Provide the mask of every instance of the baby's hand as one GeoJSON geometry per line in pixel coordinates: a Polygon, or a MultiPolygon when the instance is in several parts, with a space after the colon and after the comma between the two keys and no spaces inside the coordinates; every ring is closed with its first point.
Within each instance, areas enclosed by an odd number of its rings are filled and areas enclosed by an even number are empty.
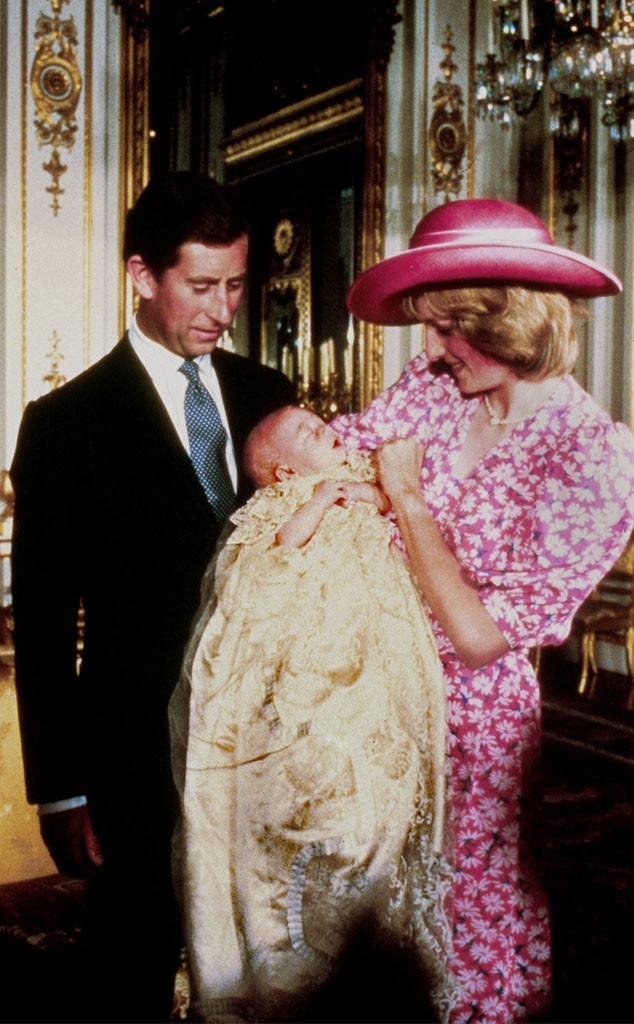
{"type": "Polygon", "coordinates": [[[318,483],[313,493],[313,498],[321,503],[324,509],[336,504],[344,504],[348,501],[347,483],[343,481],[339,481],[331,479],[326,479],[318,483]]]}
{"type": "Polygon", "coordinates": [[[346,501],[346,484],[342,481],[328,479],[319,482],[315,488],[309,500],[292,514],[288,520],[281,526],[276,535],[277,542],[282,545],[299,548],[305,544],[312,536],[319,525],[327,509],[339,503],[344,505],[346,501]]]}

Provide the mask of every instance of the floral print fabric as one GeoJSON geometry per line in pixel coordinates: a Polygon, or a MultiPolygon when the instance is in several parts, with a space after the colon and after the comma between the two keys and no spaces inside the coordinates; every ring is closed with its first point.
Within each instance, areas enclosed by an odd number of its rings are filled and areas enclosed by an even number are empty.
{"type": "Polygon", "coordinates": [[[366,450],[397,436],[415,436],[426,449],[420,485],[444,537],[469,577],[480,589],[480,599],[510,644],[508,655],[474,672],[461,664],[437,622],[431,617],[447,683],[450,812],[454,865],[452,966],[462,991],[451,1021],[516,1024],[547,1010],[550,990],[550,940],[547,901],[531,851],[533,817],[538,810],[536,770],[540,735],[540,693],[528,656],[530,647],[564,641],[577,607],[620,555],[634,523],[634,435],[622,424],[615,424],[569,375],[564,377],[535,415],[516,425],[509,436],[487,452],[467,478],[457,479],[453,470],[480,397],[463,398],[451,376],[433,374],[423,353],[409,363],[399,380],[360,414],[340,417],[331,424],[349,443],[366,450]]]}

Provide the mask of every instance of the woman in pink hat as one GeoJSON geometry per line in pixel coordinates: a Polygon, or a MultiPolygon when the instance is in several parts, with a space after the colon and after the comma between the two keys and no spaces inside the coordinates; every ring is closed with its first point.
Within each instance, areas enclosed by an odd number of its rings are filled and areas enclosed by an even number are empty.
{"type": "Polygon", "coordinates": [[[426,349],[406,366],[399,380],[373,401],[365,412],[341,417],[331,425],[358,448],[375,449],[381,483],[391,503],[398,541],[406,552],[429,609],[446,679],[449,795],[447,849],[452,868],[451,918],[453,927],[452,969],[462,991],[451,1011],[451,1021],[512,1024],[544,1016],[550,1000],[550,940],[547,902],[531,850],[528,823],[535,793],[540,724],[540,691],[528,654],[534,646],[564,642],[579,604],[618,558],[634,525],[634,436],[624,424],[616,424],[570,376],[578,350],[574,322],[579,299],[619,293],[621,281],[592,260],[556,245],[541,220],[511,202],[477,199],[451,202],[430,212],[418,225],[408,251],[386,259],[359,276],[350,290],[348,304],[353,315],[376,324],[424,324],[426,349]]]}

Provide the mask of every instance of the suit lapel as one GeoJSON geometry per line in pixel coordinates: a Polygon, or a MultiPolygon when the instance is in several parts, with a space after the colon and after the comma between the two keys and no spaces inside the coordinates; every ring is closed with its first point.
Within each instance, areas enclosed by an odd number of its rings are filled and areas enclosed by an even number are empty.
{"type": "Polygon", "coordinates": [[[225,354],[222,350],[215,350],[212,356],[213,366],[218,378],[219,384],[232,438],[235,442],[240,433],[240,426],[239,417],[240,413],[239,398],[241,393],[240,382],[236,377],[234,359],[224,358],[225,354]]]}
{"type": "Polygon", "coordinates": [[[105,396],[116,409],[116,418],[109,417],[110,429],[116,430],[122,445],[134,449],[134,457],[150,466],[156,465],[156,472],[173,479],[175,490],[184,488],[206,502],[205,496],[188,454],[183,445],[168,413],[145,368],[136,355],[126,336],[105,359],[110,361],[102,385],[105,390],[105,396]]]}

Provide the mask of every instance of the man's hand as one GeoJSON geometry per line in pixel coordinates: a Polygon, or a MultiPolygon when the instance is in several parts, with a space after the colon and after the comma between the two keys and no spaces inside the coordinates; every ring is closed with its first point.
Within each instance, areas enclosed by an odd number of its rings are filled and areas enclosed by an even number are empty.
{"type": "Polygon", "coordinates": [[[45,814],[40,817],[40,831],[43,840],[60,873],[74,877],[87,877],[95,875],[103,862],[100,845],[92,826],[87,806],[83,805],[72,809],[45,814]]]}

